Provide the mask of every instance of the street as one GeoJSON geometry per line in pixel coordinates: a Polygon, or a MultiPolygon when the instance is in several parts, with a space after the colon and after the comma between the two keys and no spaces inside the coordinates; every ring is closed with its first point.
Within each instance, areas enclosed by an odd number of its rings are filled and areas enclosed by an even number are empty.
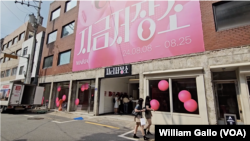
{"type": "MultiPolygon", "coordinates": [[[[86,121],[84,117],[83,120],[75,120],[71,118],[64,117],[51,114],[44,114],[22,113],[6,113],[1,115],[1,141],[39,141],[43,140],[50,141],[48,140],[60,141],[64,140],[65,141],[93,141],[97,140],[110,141],[123,141],[136,140],[132,138],[133,132],[130,128],[125,127],[124,122],[118,121],[114,121],[112,125],[112,123],[103,121],[104,124],[98,122],[86,121]]],[[[137,136],[141,137],[140,140],[143,140],[139,129],[137,136]]],[[[153,137],[148,136],[150,139],[151,141],[153,137]]]]}

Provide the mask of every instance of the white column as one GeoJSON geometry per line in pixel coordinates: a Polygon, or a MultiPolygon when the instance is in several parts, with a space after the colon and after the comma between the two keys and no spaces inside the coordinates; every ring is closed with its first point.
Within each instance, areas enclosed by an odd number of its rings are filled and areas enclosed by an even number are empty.
{"type": "Polygon", "coordinates": [[[48,109],[52,108],[51,107],[52,100],[53,88],[53,83],[54,85],[53,81],[51,82],[50,93],[49,100],[48,109]]]}
{"type": "Polygon", "coordinates": [[[97,116],[99,115],[99,97],[98,93],[100,92],[98,92],[99,88],[98,90],[99,86],[99,77],[96,77],[95,82],[95,88],[94,103],[94,115],[97,116]]]}
{"type": "Polygon", "coordinates": [[[71,98],[72,84],[72,80],[70,80],[70,84],[68,85],[70,85],[69,89],[68,98],[67,108],[67,112],[71,111],[70,110],[71,98]]]}

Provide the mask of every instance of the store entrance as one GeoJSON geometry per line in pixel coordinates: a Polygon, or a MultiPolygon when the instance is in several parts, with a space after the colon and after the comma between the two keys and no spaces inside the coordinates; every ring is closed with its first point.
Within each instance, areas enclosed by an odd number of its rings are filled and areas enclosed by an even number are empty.
{"type": "Polygon", "coordinates": [[[139,97],[139,92],[140,94],[139,87],[139,83],[135,82],[136,83],[130,83],[129,86],[129,95],[130,93],[129,97],[132,101],[132,105],[130,106],[132,106],[130,110],[130,114],[136,105],[138,101],[139,97]]]}

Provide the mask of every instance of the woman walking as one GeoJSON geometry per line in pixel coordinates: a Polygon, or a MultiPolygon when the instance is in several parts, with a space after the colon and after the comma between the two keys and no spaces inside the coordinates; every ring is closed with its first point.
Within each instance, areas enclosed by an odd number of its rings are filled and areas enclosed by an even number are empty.
{"type": "Polygon", "coordinates": [[[146,98],[145,105],[146,109],[145,114],[145,116],[147,120],[148,124],[144,130],[145,134],[147,129],[148,129],[147,134],[151,134],[152,135],[150,132],[150,127],[152,123],[151,120],[152,115],[151,111],[154,111],[154,109],[151,109],[151,105],[150,104],[151,99],[148,95],[146,98]]]}
{"type": "Polygon", "coordinates": [[[138,113],[136,117],[135,115],[135,121],[136,123],[134,131],[134,136],[132,137],[136,138],[140,138],[136,136],[137,131],[139,126],[141,126],[141,132],[143,136],[144,140],[147,140],[150,139],[145,136],[144,128],[144,125],[141,125],[140,119],[142,118],[142,112],[145,112],[145,109],[142,109],[142,106],[143,100],[144,99],[140,98],[136,107],[135,108],[135,112],[138,113]]]}

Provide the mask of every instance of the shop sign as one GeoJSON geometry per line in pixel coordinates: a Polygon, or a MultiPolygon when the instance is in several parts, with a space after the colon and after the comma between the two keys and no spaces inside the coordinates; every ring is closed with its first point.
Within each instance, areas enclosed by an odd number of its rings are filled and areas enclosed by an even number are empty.
{"type": "Polygon", "coordinates": [[[105,68],[105,77],[116,77],[127,76],[131,75],[132,72],[131,65],[124,65],[122,66],[117,66],[105,68]]]}
{"type": "Polygon", "coordinates": [[[80,1],[79,5],[77,26],[76,33],[74,55],[72,72],[78,71],[125,64],[135,62],[162,58],[174,56],[201,52],[205,52],[201,18],[200,1],[179,1],[175,0],[167,1],[157,1],[147,0],[145,1],[80,1]]]}
{"type": "Polygon", "coordinates": [[[228,125],[236,125],[237,123],[237,119],[235,114],[224,114],[225,124],[228,125]]]}
{"type": "Polygon", "coordinates": [[[5,89],[9,88],[9,85],[3,85],[3,89],[5,89]]]}

